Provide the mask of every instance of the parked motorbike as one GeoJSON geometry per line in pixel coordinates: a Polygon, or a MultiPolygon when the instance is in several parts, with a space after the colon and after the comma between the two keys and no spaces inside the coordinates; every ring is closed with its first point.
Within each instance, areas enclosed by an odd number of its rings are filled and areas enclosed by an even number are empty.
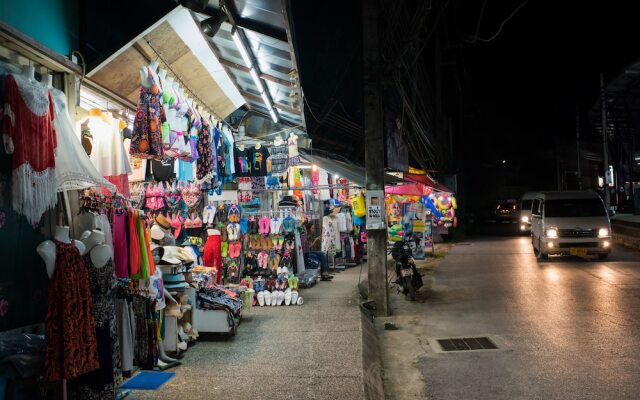
{"type": "Polygon", "coordinates": [[[423,285],[422,277],[416,267],[414,258],[413,258],[411,249],[408,243],[404,242],[396,242],[392,249],[392,256],[396,264],[396,279],[395,283],[400,287],[403,294],[409,296],[412,302],[416,300],[416,293],[423,285]]]}

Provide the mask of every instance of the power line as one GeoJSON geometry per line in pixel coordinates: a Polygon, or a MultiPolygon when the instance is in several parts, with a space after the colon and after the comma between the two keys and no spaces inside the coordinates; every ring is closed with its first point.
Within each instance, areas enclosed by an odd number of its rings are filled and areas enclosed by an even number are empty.
{"type": "Polygon", "coordinates": [[[474,38],[470,41],[464,40],[470,43],[475,43],[478,39],[479,31],[481,23],[484,13],[485,7],[487,3],[487,0],[484,0],[482,6],[479,17],[476,27],[475,34],[474,38]]]}
{"type": "Polygon", "coordinates": [[[478,41],[487,42],[489,42],[493,40],[499,36],[502,30],[506,23],[512,19],[519,10],[525,6],[528,2],[528,0],[525,0],[501,23],[498,30],[494,35],[489,38],[485,39],[486,38],[477,38],[478,41]]]}

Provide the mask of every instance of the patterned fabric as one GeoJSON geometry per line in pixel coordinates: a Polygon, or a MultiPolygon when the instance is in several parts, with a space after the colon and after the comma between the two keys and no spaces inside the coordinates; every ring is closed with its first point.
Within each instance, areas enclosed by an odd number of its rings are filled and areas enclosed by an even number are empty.
{"type": "Polygon", "coordinates": [[[46,210],[55,207],[57,199],[54,150],[57,146],[57,139],[53,122],[54,108],[53,101],[47,89],[36,82],[32,82],[19,75],[8,75],[5,82],[5,95],[3,133],[4,151],[11,156],[12,183],[11,185],[12,205],[15,212],[25,216],[31,224],[37,224],[46,210]]]}
{"type": "Polygon", "coordinates": [[[122,382],[122,374],[118,336],[118,329],[116,323],[115,296],[113,290],[115,281],[113,260],[108,261],[106,265],[97,267],[93,264],[89,253],[83,257],[87,269],[93,299],[92,312],[95,323],[100,368],[79,378],[80,383],[78,387],[79,398],[90,400],[114,399],[117,386],[122,382]]]}
{"type": "Polygon", "coordinates": [[[198,131],[197,150],[198,156],[196,168],[196,176],[199,180],[203,179],[212,172],[213,155],[213,151],[211,133],[208,125],[203,124],[201,128],[198,131]]]}
{"type": "Polygon", "coordinates": [[[251,175],[250,151],[243,149],[242,150],[235,146],[234,151],[234,155],[235,171],[236,177],[246,177],[251,175]]]}
{"type": "Polygon", "coordinates": [[[64,379],[71,379],[92,371],[100,367],[98,355],[94,319],[92,312],[92,300],[89,284],[89,278],[84,261],[74,243],[65,243],[54,240],[56,248],[56,258],[54,274],[48,286],[47,309],[45,321],[45,338],[44,375],[47,380],[54,381],[64,379]]]}
{"type": "Polygon", "coordinates": [[[153,369],[157,362],[156,341],[156,320],[155,303],[147,298],[139,297],[134,297],[134,314],[136,318],[135,324],[136,332],[135,337],[136,341],[135,346],[135,360],[138,366],[142,369],[153,369]]]}
{"type": "MultiPolygon", "coordinates": [[[[140,96],[132,133],[130,154],[139,158],[146,158],[161,159],[163,155],[161,124],[166,121],[164,110],[161,103],[161,95],[160,90],[155,81],[150,88],[141,87],[140,92],[140,96]]],[[[153,81],[152,75],[148,71],[148,80],[153,81]]]]}

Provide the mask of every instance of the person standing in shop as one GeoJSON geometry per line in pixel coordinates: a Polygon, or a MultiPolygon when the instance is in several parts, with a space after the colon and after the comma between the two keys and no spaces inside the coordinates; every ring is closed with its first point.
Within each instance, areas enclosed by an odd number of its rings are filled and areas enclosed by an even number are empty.
{"type": "Polygon", "coordinates": [[[321,244],[322,236],[316,232],[316,228],[314,224],[311,224],[308,230],[308,238],[309,246],[310,250],[308,258],[311,260],[315,260],[319,262],[321,271],[321,280],[325,281],[329,281],[333,279],[333,277],[329,272],[327,256],[324,252],[321,251],[321,244]]]}

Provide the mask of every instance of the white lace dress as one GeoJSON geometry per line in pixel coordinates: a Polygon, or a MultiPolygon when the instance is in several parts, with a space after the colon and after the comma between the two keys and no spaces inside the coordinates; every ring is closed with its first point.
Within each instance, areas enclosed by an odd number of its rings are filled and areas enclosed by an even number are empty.
{"type": "Polygon", "coordinates": [[[62,92],[56,89],[52,89],[52,93],[55,109],[55,113],[54,124],[58,142],[57,153],[55,158],[56,166],[55,172],[57,187],[57,191],[78,190],[90,187],[104,187],[114,192],[116,188],[99,173],[88,157],[76,135],[68,114],[66,95],[62,92]]]}

